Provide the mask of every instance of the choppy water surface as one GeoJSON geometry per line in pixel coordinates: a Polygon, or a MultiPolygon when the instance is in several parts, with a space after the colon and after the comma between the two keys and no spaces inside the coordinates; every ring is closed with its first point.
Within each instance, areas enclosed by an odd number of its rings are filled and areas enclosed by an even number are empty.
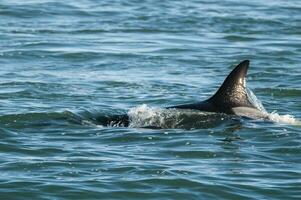
{"type": "Polygon", "coordinates": [[[0,2],[0,154],[0,199],[202,199],[301,199],[301,127],[298,123],[301,118],[301,23],[301,4],[299,0],[253,1],[244,2],[232,0],[224,1],[126,1],[61,1],[55,0],[19,1],[5,0],[0,2]],[[251,64],[248,77],[248,85],[270,114],[272,121],[237,119],[222,115],[214,115],[209,118],[199,113],[165,112],[161,107],[192,102],[207,98],[214,93],[230,70],[243,59],[251,59],[251,64]],[[96,124],[96,118],[128,112],[134,119],[129,127],[107,127],[96,124]],[[150,121],[161,125],[164,129],[147,129],[138,127],[146,125],[150,121]]]}

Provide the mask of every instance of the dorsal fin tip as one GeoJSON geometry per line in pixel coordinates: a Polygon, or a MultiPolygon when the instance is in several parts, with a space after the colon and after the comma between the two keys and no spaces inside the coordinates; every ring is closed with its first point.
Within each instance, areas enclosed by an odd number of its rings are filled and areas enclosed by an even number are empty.
{"type": "Polygon", "coordinates": [[[226,79],[227,81],[228,77],[231,77],[232,79],[239,78],[244,78],[246,76],[249,66],[250,62],[249,60],[245,60],[241,62],[232,70],[232,71],[228,76],[226,79]]]}
{"type": "Polygon", "coordinates": [[[250,61],[250,60],[247,59],[242,61],[241,62],[239,65],[241,64],[244,65],[249,65],[250,61]]]}
{"type": "Polygon", "coordinates": [[[245,60],[241,62],[230,72],[230,73],[226,78],[220,88],[225,90],[226,88],[238,86],[240,85],[244,87],[245,77],[246,77],[249,66],[250,61],[249,60],[245,60]]]}

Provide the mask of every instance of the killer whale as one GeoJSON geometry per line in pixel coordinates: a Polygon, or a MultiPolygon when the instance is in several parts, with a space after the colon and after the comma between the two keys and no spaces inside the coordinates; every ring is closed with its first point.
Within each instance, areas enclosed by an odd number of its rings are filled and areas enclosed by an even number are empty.
{"type": "Polygon", "coordinates": [[[246,86],[246,77],[248,70],[250,62],[249,60],[244,60],[237,65],[230,73],[226,78],[223,83],[214,95],[208,99],[200,102],[189,104],[179,105],[167,107],[169,109],[173,108],[176,109],[189,109],[202,111],[207,112],[225,113],[226,114],[237,115],[245,117],[256,118],[267,118],[266,113],[262,112],[251,100],[246,86]]]}
{"type": "MultiPolygon", "coordinates": [[[[235,115],[248,118],[255,119],[261,118],[263,119],[267,119],[268,115],[255,105],[250,98],[246,85],[246,77],[248,70],[250,62],[249,60],[244,60],[237,65],[230,73],[226,78],[215,94],[206,100],[194,103],[188,104],[178,105],[166,107],[166,109],[185,109],[196,110],[206,112],[221,113],[231,115],[235,115]]],[[[102,124],[117,126],[129,126],[130,122],[130,116],[126,115],[116,115],[105,118],[97,119],[102,124]]]]}

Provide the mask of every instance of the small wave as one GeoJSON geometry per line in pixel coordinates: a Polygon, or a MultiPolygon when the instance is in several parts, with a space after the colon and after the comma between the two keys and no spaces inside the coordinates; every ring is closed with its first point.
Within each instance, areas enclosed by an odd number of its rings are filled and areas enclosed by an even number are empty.
{"type": "Polygon", "coordinates": [[[87,120],[83,119],[75,113],[67,110],[66,111],[60,112],[31,112],[25,113],[11,114],[1,115],[0,118],[0,126],[8,128],[21,129],[30,127],[34,127],[49,126],[56,125],[56,126],[60,125],[64,126],[72,124],[80,124],[84,125],[91,124],[87,120]]]}

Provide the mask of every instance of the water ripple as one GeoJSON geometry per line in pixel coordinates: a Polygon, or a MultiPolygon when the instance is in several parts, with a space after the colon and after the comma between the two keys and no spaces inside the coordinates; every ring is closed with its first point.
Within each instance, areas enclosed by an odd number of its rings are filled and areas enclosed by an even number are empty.
{"type": "Polygon", "coordinates": [[[0,187],[1,199],[215,199],[300,199],[300,172],[301,138],[299,121],[301,117],[300,22],[301,6],[298,0],[252,1],[239,2],[234,0],[220,1],[215,0],[169,1],[156,0],[140,1],[115,0],[111,1],[81,1],[60,2],[56,0],[22,1],[16,0],[2,0],[0,7],[0,106],[0,168],[1,172],[0,187]],[[262,102],[272,121],[240,119],[222,115],[206,116],[193,112],[180,113],[161,109],[168,106],[199,101],[210,97],[237,63],[245,59],[251,59],[248,78],[248,85],[262,102]],[[98,120],[129,113],[133,119],[130,127],[110,126],[101,124],[98,120]],[[159,130],[150,125],[161,125],[159,130]]]}

